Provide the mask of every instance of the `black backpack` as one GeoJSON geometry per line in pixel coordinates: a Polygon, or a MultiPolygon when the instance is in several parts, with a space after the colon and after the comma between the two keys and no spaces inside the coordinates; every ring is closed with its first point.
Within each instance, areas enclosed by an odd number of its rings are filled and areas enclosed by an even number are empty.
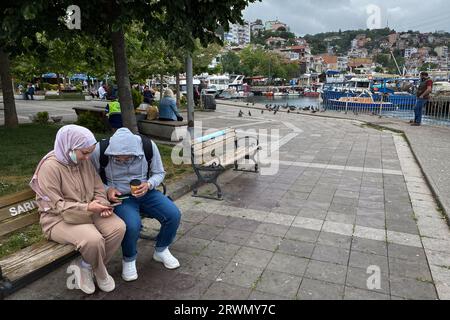
{"type": "MultiPolygon", "coordinates": [[[[104,184],[107,184],[107,181],[105,169],[109,161],[109,157],[104,154],[106,150],[109,145],[110,138],[100,140],[100,157],[99,161],[100,165],[100,170],[99,174],[104,184]]],[[[142,140],[144,153],[146,158],[148,162],[147,180],[150,176],[150,167],[153,156],[152,140],[146,136],[140,135],[142,140]]]]}

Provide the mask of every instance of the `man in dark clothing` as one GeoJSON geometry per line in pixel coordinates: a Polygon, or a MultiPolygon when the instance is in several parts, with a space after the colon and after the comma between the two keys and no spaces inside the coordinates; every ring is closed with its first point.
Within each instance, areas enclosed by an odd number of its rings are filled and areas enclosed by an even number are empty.
{"type": "Polygon", "coordinates": [[[422,121],[422,112],[424,107],[428,101],[430,97],[430,93],[432,92],[433,82],[429,76],[427,72],[421,72],[420,77],[421,75],[421,81],[418,88],[417,93],[417,101],[416,106],[414,110],[415,115],[415,119],[410,121],[412,126],[420,126],[422,121]]]}
{"type": "Polygon", "coordinates": [[[145,85],[143,93],[144,101],[144,103],[152,104],[154,99],[154,97],[153,93],[150,89],[148,85],[145,85]]]}
{"type": "Polygon", "coordinates": [[[35,89],[31,83],[29,83],[27,89],[27,91],[25,93],[25,100],[29,100],[31,96],[31,100],[34,100],[34,97],[35,89]]]}

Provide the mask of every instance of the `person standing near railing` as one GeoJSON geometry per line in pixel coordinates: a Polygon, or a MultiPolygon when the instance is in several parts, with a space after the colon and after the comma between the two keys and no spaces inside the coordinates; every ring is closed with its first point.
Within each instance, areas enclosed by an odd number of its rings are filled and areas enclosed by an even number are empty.
{"type": "Polygon", "coordinates": [[[418,88],[417,93],[417,102],[414,111],[415,115],[415,119],[410,121],[412,126],[420,126],[422,121],[422,116],[423,108],[428,101],[430,97],[430,93],[432,92],[433,82],[429,76],[427,72],[421,72],[420,77],[421,75],[421,81],[418,88]]]}

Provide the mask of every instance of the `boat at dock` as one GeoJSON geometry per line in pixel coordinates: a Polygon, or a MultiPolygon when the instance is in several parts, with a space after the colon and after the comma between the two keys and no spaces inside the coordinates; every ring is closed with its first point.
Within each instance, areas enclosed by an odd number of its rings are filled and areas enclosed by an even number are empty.
{"type": "Polygon", "coordinates": [[[375,103],[390,103],[398,109],[412,109],[416,104],[417,99],[415,93],[419,79],[413,78],[407,78],[393,77],[393,78],[369,76],[365,77],[360,76],[356,77],[352,76],[351,78],[340,78],[341,82],[337,81],[328,82],[324,85],[321,96],[325,106],[334,106],[341,98],[358,97],[370,97],[375,103]]]}
{"type": "Polygon", "coordinates": [[[351,111],[359,111],[363,110],[368,111],[386,110],[390,110],[394,109],[394,104],[390,102],[375,101],[372,97],[363,97],[342,97],[338,99],[331,99],[330,102],[332,108],[336,110],[351,111]]]}
{"type": "Polygon", "coordinates": [[[304,91],[303,96],[307,97],[318,98],[320,97],[320,92],[314,91],[304,91]]]}

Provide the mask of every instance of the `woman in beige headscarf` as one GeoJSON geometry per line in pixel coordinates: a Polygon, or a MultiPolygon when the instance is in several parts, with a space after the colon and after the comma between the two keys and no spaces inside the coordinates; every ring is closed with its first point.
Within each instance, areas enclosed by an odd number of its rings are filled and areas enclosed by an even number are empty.
{"type": "Polygon", "coordinates": [[[40,162],[30,183],[31,188],[35,191],[40,214],[40,223],[46,237],[58,243],[74,245],[81,254],[81,258],[76,263],[80,269],[77,285],[84,292],[90,294],[95,293],[94,276],[100,289],[107,292],[114,290],[115,284],[113,278],[109,275],[105,266],[119,247],[125,232],[125,225],[121,219],[114,214],[107,198],[103,183],[92,165],[91,161],[86,161],[94,150],[97,142],[93,134],[86,128],[74,125],[68,125],[61,128],[57,133],[53,151],[49,152],[40,162]]]}

